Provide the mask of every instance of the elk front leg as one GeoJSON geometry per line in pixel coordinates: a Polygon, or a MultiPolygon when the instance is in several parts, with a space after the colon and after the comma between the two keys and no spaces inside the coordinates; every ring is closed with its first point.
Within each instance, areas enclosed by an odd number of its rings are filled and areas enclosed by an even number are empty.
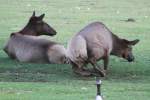
{"type": "Polygon", "coordinates": [[[103,78],[105,75],[105,74],[96,62],[95,60],[91,60],[90,62],[96,72],[98,72],[103,78]]]}
{"type": "Polygon", "coordinates": [[[109,59],[109,57],[107,55],[104,59],[104,70],[106,71],[108,67],[109,59]]]}
{"type": "Polygon", "coordinates": [[[72,68],[74,73],[78,74],[82,76],[91,76],[92,75],[91,72],[90,72],[86,70],[84,70],[83,65],[85,64],[78,64],[78,65],[72,62],[71,61],[72,68]]]}

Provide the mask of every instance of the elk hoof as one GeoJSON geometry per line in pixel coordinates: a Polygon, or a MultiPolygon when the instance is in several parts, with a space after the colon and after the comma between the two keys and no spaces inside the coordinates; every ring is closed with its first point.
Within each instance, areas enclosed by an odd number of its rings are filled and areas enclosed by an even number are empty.
{"type": "Polygon", "coordinates": [[[93,74],[91,72],[82,70],[81,69],[77,69],[73,71],[75,72],[74,73],[78,74],[82,76],[87,77],[91,76],[93,74]]]}
{"type": "Polygon", "coordinates": [[[98,73],[101,77],[105,77],[106,75],[105,71],[101,69],[96,68],[94,69],[96,73],[98,73]]]}
{"type": "Polygon", "coordinates": [[[82,69],[89,72],[93,75],[91,76],[99,76],[104,77],[106,75],[104,70],[103,72],[101,69],[97,69],[96,67],[96,69],[92,68],[90,69],[82,69]]]}
{"type": "Polygon", "coordinates": [[[109,70],[103,70],[104,73],[107,74],[109,73],[109,70]]]}

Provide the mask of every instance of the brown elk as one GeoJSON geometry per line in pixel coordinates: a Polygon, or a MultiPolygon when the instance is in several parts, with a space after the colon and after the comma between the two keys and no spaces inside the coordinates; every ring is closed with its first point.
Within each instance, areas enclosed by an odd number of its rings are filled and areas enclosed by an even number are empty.
{"type": "Polygon", "coordinates": [[[43,19],[45,15],[46,14],[43,14],[39,16],[35,16],[35,11],[34,11],[27,24],[23,29],[18,32],[16,32],[17,34],[28,35],[34,36],[45,35],[51,36],[56,35],[57,32],[49,25],[45,22],[44,23],[43,19]]]}
{"type": "Polygon", "coordinates": [[[103,23],[99,22],[93,22],[85,27],[79,32],[76,34],[75,35],[68,44],[67,51],[67,55],[71,62],[72,66],[73,69],[75,73],[85,76],[88,76],[92,74],[91,72],[85,69],[85,66],[89,63],[92,65],[96,73],[97,71],[101,76],[105,76],[105,72],[107,69],[110,55],[114,55],[128,60],[129,62],[134,61],[134,57],[132,53],[132,46],[138,43],[140,41],[137,39],[133,41],[129,41],[125,39],[122,39],[117,36],[110,31],[103,23]],[[104,70],[100,69],[99,64],[98,66],[97,61],[101,60],[102,58],[104,62],[104,70]]]}
{"type": "Polygon", "coordinates": [[[19,60],[21,62],[28,62],[45,63],[56,63],[60,64],[61,63],[65,63],[66,59],[66,51],[63,45],[60,44],[55,42],[44,39],[38,36],[41,35],[47,35],[51,36],[56,35],[56,31],[45,22],[43,21],[44,15],[43,13],[40,17],[35,16],[35,12],[33,12],[33,14],[29,20],[28,24],[24,27],[21,31],[14,33],[11,34],[10,38],[4,48],[4,50],[8,55],[11,58],[19,60]]]}

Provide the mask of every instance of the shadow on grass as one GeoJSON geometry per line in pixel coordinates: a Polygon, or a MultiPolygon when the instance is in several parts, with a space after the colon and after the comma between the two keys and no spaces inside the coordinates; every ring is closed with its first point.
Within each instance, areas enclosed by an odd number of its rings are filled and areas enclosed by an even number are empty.
{"type": "MultiPolygon", "coordinates": [[[[56,64],[37,64],[25,63],[21,63],[15,60],[12,60],[7,57],[2,57],[4,58],[0,58],[0,81],[15,82],[53,82],[71,80],[89,80],[94,78],[92,77],[83,77],[76,75],[72,72],[71,65],[63,64],[60,65],[56,64]]],[[[106,80],[110,80],[125,81],[130,81],[130,80],[134,81],[143,80],[146,82],[146,81],[150,81],[148,77],[150,76],[150,68],[146,66],[145,68],[135,68],[138,66],[142,66],[139,64],[133,64],[131,65],[127,63],[123,64],[123,68],[120,63],[113,63],[113,66],[111,66],[108,75],[104,78],[102,79],[106,80]]]]}

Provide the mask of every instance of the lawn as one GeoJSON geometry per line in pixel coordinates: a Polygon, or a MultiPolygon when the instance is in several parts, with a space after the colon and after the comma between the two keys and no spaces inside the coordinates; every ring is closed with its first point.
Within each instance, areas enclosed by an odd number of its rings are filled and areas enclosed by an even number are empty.
{"type": "Polygon", "coordinates": [[[150,41],[150,8],[150,0],[0,0],[0,100],[94,100],[96,94],[95,77],[81,77],[73,73],[70,65],[35,64],[27,63],[20,63],[17,61],[9,59],[2,49],[9,36],[10,33],[18,31],[24,27],[32,13],[35,9],[37,16],[43,13],[47,14],[44,20],[57,30],[58,34],[53,37],[47,37],[51,40],[58,41],[66,46],[68,41],[72,36],[86,25],[94,21],[100,21],[106,24],[112,32],[123,38],[126,38],[130,40],[136,39],[140,39],[140,42],[134,47],[133,51],[136,59],[134,63],[129,63],[122,59],[115,57],[111,56],[109,67],[109,71],[108,75],[104,78],[102,78],[103,85],[102,86],[102,93],[105,100],[149,100],[150,96],[150,41]],[[135,22],[129,22],[123,21],[129,18],[135,19],[135,22]]]}

